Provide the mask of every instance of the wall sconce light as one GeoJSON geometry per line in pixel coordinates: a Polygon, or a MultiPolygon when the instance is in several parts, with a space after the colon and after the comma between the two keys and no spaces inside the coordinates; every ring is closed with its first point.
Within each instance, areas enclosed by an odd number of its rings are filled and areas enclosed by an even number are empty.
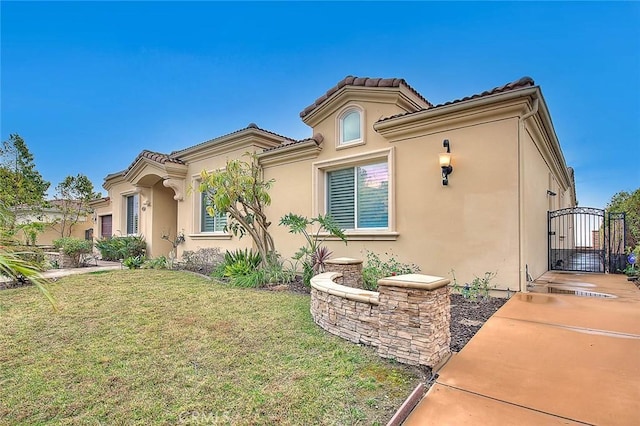
{"type": "Polygon", "coordinates": [[[555,196],[558,194],[550,190],[547,190],[547,195],[551,196],[555,196]]]}
{"type": "Polygon", "coordinates": [[[451,159],[449,139],[445,139],[442,146],[446,148],[446,153],[439,153],[439,163],[441,167],[442,171],[442,184],[447,187],[448,183],[448,175],[452,173],[453,169],[451,165],[451,159]]]}

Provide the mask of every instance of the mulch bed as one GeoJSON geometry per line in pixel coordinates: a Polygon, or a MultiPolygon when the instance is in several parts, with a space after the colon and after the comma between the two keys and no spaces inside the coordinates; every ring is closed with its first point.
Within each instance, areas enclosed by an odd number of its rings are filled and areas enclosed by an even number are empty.
{"type": "Polygon", "coordinates": [[[451,302],[451,320],[450,324],[451,338],[451,342],[450,347],[453,352],[459,352],[477,332],[486,321],[502,306],[506,303],[507,299],[501,298],[489,298],[485,300],[475,301],[469,300],[458,294],[451,294],[450,298],[451,302]]]}

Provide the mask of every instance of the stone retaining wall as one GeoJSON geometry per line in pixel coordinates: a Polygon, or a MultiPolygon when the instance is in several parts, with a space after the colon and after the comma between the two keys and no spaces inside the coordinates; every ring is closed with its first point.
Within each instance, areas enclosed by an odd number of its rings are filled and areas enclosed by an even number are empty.
{"type": "Polygon", "coordinates": [[[314,320],[318,325],[329,332],[352,342],[370,345],[377,348],[381,357],[394,359],[400,362],[412,365],[424,365],[433,367],[448,355],[450,342],[449,280],[443,278],[416,274],[412,274],[386,278],[378,282],[380,293],[348,287],[334,282],[341,278],[341,273],[329,272],[318,275],[311,280],[311,313],[314,320]]]}

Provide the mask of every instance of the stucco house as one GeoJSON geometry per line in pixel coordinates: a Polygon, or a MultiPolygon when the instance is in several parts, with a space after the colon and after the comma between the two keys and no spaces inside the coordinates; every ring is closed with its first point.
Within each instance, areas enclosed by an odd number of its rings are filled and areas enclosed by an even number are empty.
{"type": "MultiPolygon", "coordinates": [[[[71,227],[70,236],[81,239],[89,239],[93,238],[93,223],[91,214],[79,214],[77,218],[71,213],[66,215],[62,212],[64,208],[71,208],[76,206],[75,201],[66,201],[55,199],[47,202],[48,206],[35,211],[31,206],[18,206],[14,211],[17,225],[23,225],[33,223],[37,223],[43,225],[43,230],[35,235],[35,245],[43,247],[48,247],[53,245],[53,241],[61,237],[61,229],[63,222],[66,231],[65,236],[71,227]]],[[[27,235],[23,232],[19,232],[17,236],[20,241],[25,244],[31,244],[27,235]]]]}
{"type": "Polygon", "coordinates": [[[179,251],[218,246],[223,250],[251,246],[250,238],[239,239],[224,232],[225,216],[207,217],[201,194],[197,190],[200,171],[224,168],[227,159],[239,157],[248,151],[257,153],[267,179],[276,179],[270,192],[273,202],[266,212],[273,223],[271,230],[278,252],[289,258],[304,241],[276,224],[282,216],[292,211],[309,217],[330,212],[348,232],[348,246],[336,240],[328,243],[335,256],[364,258],[366,249],[381,254],[389,251],[405,262],[417,263],[425,274],[448,276],[452,268],[462,283],[491,270],[498,273],[495,283],[501,290],[526,291],[527,277],[535,279],[547,270],[547,211],[577,205],[573,172],[566,164],[540,87],[527,77],[484,92],[435,106],[402,79],[359,78],[348,76],[300,112],[300,119],[311,128],[311,138],[295,140],[251,124],[246,128],[167,154],[143,150],[125,170],[106,176],[104,186],[110,196],[93,204],[97,219],[95,237],[112,233],[145,235],[150,256],[166,255],[172,246],[160,236],[183,231],[186,239],[179,251]],[[449,150],[450,168],[441,166],[439,156],[449,150]]]}

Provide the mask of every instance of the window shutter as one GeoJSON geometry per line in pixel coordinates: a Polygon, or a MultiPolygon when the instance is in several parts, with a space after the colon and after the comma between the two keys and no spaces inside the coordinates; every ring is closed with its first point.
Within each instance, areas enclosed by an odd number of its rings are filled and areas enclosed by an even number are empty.
{"type": "Polygon", "coordinates": [[[127,234],[136,234],[138,231],[138,196],[136,195],[126,196],[126,212],[127,234]]]}
{"type": "Polygon", "coordinates": [[[206,193],[201,193],[201,232],[223,232],[227,221],[227,217],[225,213],[219,212],[215,212],[214,216],[208,215],[207,208],[210,204],[208,198],[206,197],[206,193]]]}
{"type": "Polygon", "coordinates": [[[388,228],[388,167],[387,163],[378,163],[357,168],[358,175],[357,206],[357,228],[388,228]]]}
{"type": "Polygon", "coordinates": [[[355,225],[354,221],[355,205],[354,201],[355,189],[354,168],[340,170],[327,172],[327,213],[330,214],[339,226],[344,229],[354,229],[355,225]]]}

